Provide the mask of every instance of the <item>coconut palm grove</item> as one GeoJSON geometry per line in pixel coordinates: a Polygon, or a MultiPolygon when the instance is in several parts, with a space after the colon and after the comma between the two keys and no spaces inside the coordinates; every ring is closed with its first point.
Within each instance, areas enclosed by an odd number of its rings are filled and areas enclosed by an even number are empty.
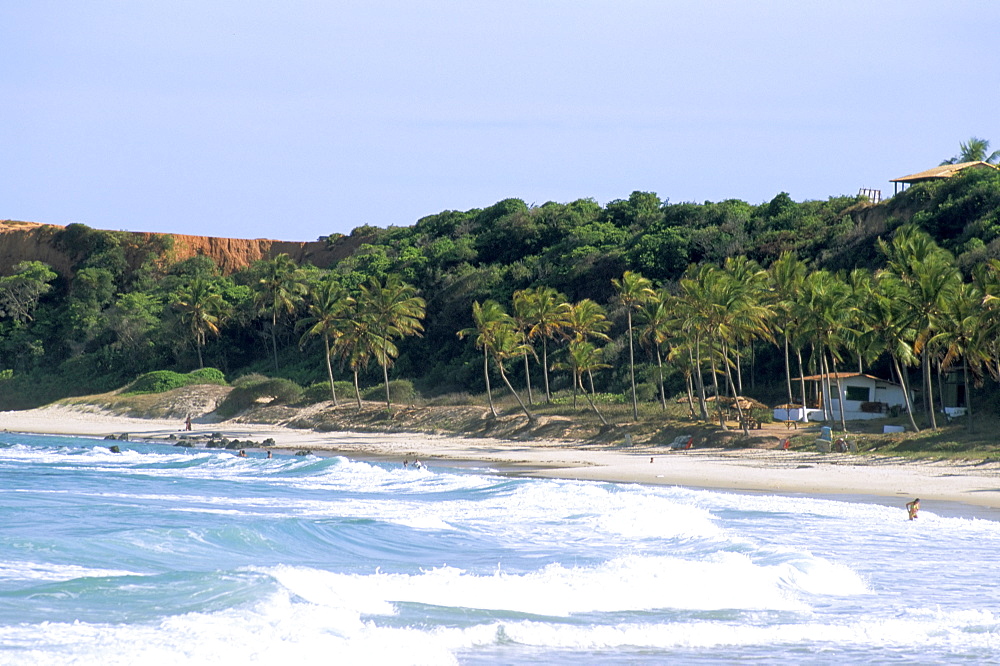
{"type": "MultiPolygon", "coordinates": [[[[745,427],[777,405],[813,405],[816,391],[803,378],[819,376],[833,388],[842,372],[867,373],[906,386],[914,399],[901,416],[913,431],[940,427],[944,383],[961,386],[968,427],[1000,413],[1000,169],[990,167],[957,171],[951,177],[919,182],[877,204],[861,195],[795,203],[785,192],[758,206],[737,200],[699,203],[677,202],[640,190],[603,206],[590,199],[536,205],[509,198],[486,208],[432,214],[407,227],[353,229],[358,249],[327,270],[297,263],[281,254],[227,275],[207,256],[172,262],[170,236],[141,237],[73,224],[60,231],[58,241],[74,260],[72,271],[61,275],[39,261],[23,262],[0,281],[0,407],[8,410],[38,406],[59,398],[112,391],[156,391],[196,382],[232,384],[251,401],[291,404],[380,405],[391,413],[397,404],[471,404],[532,420],[553,404],[608,424],[608,408],[618,423],[663,415],[727,427],[719,405],[730,404],[745,427]]],[[[972,139],[950,163],[996,161],[984,140],[972,139]]]]}

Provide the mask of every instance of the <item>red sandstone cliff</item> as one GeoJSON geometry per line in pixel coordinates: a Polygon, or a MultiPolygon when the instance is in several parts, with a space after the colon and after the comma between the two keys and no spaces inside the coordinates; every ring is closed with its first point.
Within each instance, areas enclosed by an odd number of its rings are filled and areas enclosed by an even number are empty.
{"type": "MultiPolygon", "coordinates": [[[[333,244],[321,241],[297,242],[257,239],[238,239],[170,234],[158,234],[174,238],[173,248],[166,259],[170,261],[180,261],[199,255],[211,257],[225,274],[241,269],[258,260],[271,258],[285,252],[300,265],[308,263],[325,269],[354,252],[364,239],[343,237],[333,244]]],[[[0,275],[9,275],[17,264],[23,261],[37,260],[49,264],[58,274],[70,273],[73,261],[66,253],[57,248],[54,241],[56,234],[64,228],[60,226],[7,220],[0,222],[0,275]]],[[[155,235],[141,232],[127,232],[143,240],[155,235]]]]}

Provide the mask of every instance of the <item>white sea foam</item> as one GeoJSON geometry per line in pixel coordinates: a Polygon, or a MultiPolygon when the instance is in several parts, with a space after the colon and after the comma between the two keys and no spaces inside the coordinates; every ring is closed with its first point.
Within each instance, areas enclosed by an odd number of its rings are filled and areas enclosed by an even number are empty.
{"type": "Polygon", "coordinates": [[[73,580],[83,578],[89,578],[144,575],[135,572],[119,569],[111,569],[87,567],[70,564],[59,564],[22,561],[2,561],[0,565],[0,580],[44,581],[49,582],[73,580]]]}
{"type": "Polygon", "coordinates": [[[846,595],[867,593],[867,588],[857,575],[844,567],[810,557],[774,565],[755,564],[749,557],[736,553],[717,553],[700,561],[661,556],[624,556],[596,566],[572,567],[554,563],[532,573],[509,574],[500,569],[491,575],[477,575],[444,565],[415,575],[376,573],[365,575],[336,573],[285,567],[265,570],[292,592],[314,603],[328,603],[334,598],[337,605],[368,614],[387,613],[394,603],[410,602],[449,607],[476,608],[561,617],[579,613],[633,611],[660,609],[712,610],[723,609],[770,610],[807,610],[803,595],[846,595]]]}
{"type": "Polygon", "coordinates": [[[0,643],[4,644],[3,664],[91,664],[244,663],[271,664],[335,662],[349,664],[457,664],[461,652],[498,645],[531,647],[549,652],[582,652],[592,655],[603,651],[638,650],[696,650],[763,647],[776,656],[781,650],[806,645],[809,650],[836,649],[842,645],[911,653],[933,648],[943,652],[965,651],[989,654],[1000,648],[1000,620],[989,612],[937,613],[933,611],[914,611],[911,616],[892,619],[868,616],[834,622],[809,621],[807,617],[788,617],[782,622],[710,621],[597,624],[582,622],[523,620],[486,622],[467,626],[387,626],[336,606],[334,598],[306,604],[279,593],[250,608],[180,615],[144,625],[111,625],[57,622],[0,627],[0,643]]]}

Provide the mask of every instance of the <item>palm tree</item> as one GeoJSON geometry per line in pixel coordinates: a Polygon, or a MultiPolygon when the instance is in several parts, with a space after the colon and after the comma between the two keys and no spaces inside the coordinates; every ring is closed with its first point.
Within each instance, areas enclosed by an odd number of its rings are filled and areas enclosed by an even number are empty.
{"type": "Polygon", "coordinates": [[[948,300],[939,323],[939,330],[931,340],[945,348],[945,355],[941,363],[942,370],[947,371],[957,358],[961,358],[965,397],[965,402],[968,430],[972,429],[972,408],[969,375],[971,370],[976,371],[990,358],[985,348],[984,325],[983,295],[976,285],[964,283],[959,285],[953,297],[948,300]]]}
{"type": "Polygon", "coordinates": [[[271,337],[275,373],[278,371],[278,359],[276,339],[277,327],[279,316],[294,312],[306,292],[301,273],[293,259],[286,253],[281,253],[272,259],[259,262],[261,273],[257,286],[257,301],[259,313],[271,315],[271,337]]]}
{"type": "Polygon", "coordinates": [[[900,311],[896,304],[900,301],[898,294],[903,288],[888,272],[880,271],[874,275],[873,289],[864,304],[861,314],[862,327],[871,330],[878,340],[878,344],[889,354],[893,369],[903,389],[904,400],[910,425],[917,432],[921,432],[914,418],[908,374],[908,367],[917,362],[908,340],[912,339],[906,321],[909,315],[900,311]]]}
{"type": "Polygon", "coordinates": [[[972,276],[974,283],[982,294],[982,334],[984,339],[983,346],[990,360],[985,362],[985,366],[995,379],[1000,379],[1000,260],[990,259],[986,263],[977,265],[973,270],[972,276]]]}
{"type": "MultiPolygon", "coordinates": [[[[605,341],[611,340],[607,334],[611,326],[602,307],[591,299],[584,299],[576,303],[569,305],[565,327],[565,331],[571,340],[582,341],[593,339],[605,341]]],[[[592,394],[594,389],[592,369],[588,374],[592,394]]],[[[574,407],[576,403],[576,386],[574,382],[574,407]]]]}
{"type": "Polygon", "coordinates": [[[970,162],[982,161],[993,164],[1000,162],[1000,150],[989,153],[990,141],[975,137],[971,137],[968,142],[960,142],[960,154],[942,162],[941,165],[958,164],[970,162]]]}
{"type": "Polygon", "coordinates": [[[535,417],[527,408],[507,377],[504,367],[504,360],[523,355],[526,344],[524,334],[516,328],[514,320],[498,303],[492,300],[487,300],[481,306],[478,301],[473,303],[473,313],[474,327],[461,330],[457,334],[461,338],[477,333],[476,347],[484,350],[484,375],[491,412],[495,418],[497,414],[491,394],[489,376],[489,357],[493,357],[502,379],[521,407],[530,421],[534,421],[535,417]]]}
{"type": "MultiPolygon", "coordinates": [[[[735,263],[727,259],[723,268],[713,270],[709,275],[707,294],[708,298],[707,305],[709,309],[708,330],[716,350],[729,389],[734,397],[739,397],[740,393],[732,375],[731,368],[739,365],[738,357],[730,359],[731,346],[741,341],[752,342],[755,338],[770,339],[769,320],[774,317],[770,306],[762,297],[761,285],[766,281],[766,275],[755,263],[744,260],[735,263]]],[[[744,433],[749,436],[749,424],[742,411],[741,400],[734,401],[744,433]]],[[[720,415],[720,423],[725,426],[720,415]]]]}
{"type": "MultiPolygon", "coordinates": [[[[785,251],[770,267],[770,278],[776,301],[775,308],[777,327],[780,331],[783,342],[787,392],[789,405],[794,402],[791,376],[790,353],[791,343],[798,331],[797,315],[799,311],[798,304],[803,281],[807,272],[806,264],[800,260],[793,253],[785,251]]],[[[802,406],[805,410],[804,386],[802,386],[802,406]]],[[[800,366],[800,377],[804,376],[800,366]]]]}
{"type": "Polygon", "coordinates": [[[345,307],[345,325],[341,336],[335,340],[334,350],[348,366],[352,372],[358,411],[362,410],[362,402],[359,383],[359,371],[366,369],[372,356],[372,350],[380,348],[381,341],[378,337],[373,335],[368,321],[359,315],[357,300],[351,297],[345,307]]]}
{"type": "Polygon", "coordinates": [[[805,322],[809,333],[812,337],[821,379],[821,390],[827,398],[824,402],[824,413],[831,421],[833,417],[831,394],[833,389],[829,378],[833,377],[837,387],[838,405],[842,430],[847,431],[844,404],[844,394],[836,364],[842,358],[840,352],[854,314],[851,301],[851,292],[846,283],[837,275],[821,269],[808,275],[803,284],[804,298],[810,313],[805,322]]]}
{"type": "Polygon", "coordinates": [[[637,318],[640,325],[639,341],[642,345],[653,350],[657,361],[659,392],[662,409],[666,410],[666,403],[663,374],[663,366],[661,348],[670,338],[675,322],[674,317],[670,311],[671,296],[665,290],[659,290],[645,303],[641,307],[637,314],[637,318]]]}
{"type": "Polygon", "coordinates": [[[399,354],[393,340],[419,334],[424,330],[421,322],[425,314],[425,301],[417,295],[416,288],[406,283],[397,275],[388,275],[384,283],[375,277],[371,277],[366,284],[361,285],[358,298],[358,316],[368,330],[367,339],[372,346],[372,355],[382,368],[386,395],[387,410],[391,410],[391,400],[388,375],[388,368],[399,354]]]}
{"type": "Polygon", "coordinates": [[[570,306],[565,300],[564,296],[551,287],[540,287],[523,291],[522,297],[528,301],[525,305],[527,318],[531,323],[531,327],[528,333],[528,341],[541,338],[543,346],[543,355],[542,359],[544,383],[547,402],[551,402],[551,395],[549,383],[548,370],[547,341],[561,335],[566,325],[570,306]]]}
{"type": "Polygon", "coordinates": [[[769,274],[761,268],[757,262],[744,256],[726,257],[722,269],[730,281],[736,285],[741,295],[741,304],[746,307],[734,321],[735,326],[734,330],[735,336],[732,341],[734,353],[734,365],[736,372],[736,393],[741,396],[743,391],[740,345],[747,344],[752,352],[754,340],[758,338],[771,338],[770,321],[773,317],[770,301],[773,300],[769,287],[769,274]],[[754,320],[750,321],[746,316],[752,314],[754,320]]]}
{"type": "Polygon", "coordinates": [[[638,409],[635,376],[633,328],[632,319],[632,310],[637,308],[655,295],[651,281],[638,273],[626,270],[621,279],[613,279],[612,284],[617,291],[619,302],[626,308],[629,346],[630,375],[633,409],[633,418],[638,421],[638,409]]]}
{"type": "Polygon", "coordinates": [[[933,403],[933,387],[931,379],[931,341],[948,299],[952,297],[962,278],[950,253],[939,247],[927,233],[913,226],[899,228],[891,243],[879,239],[879,246],[888,259],[886,273],[888,279],[897,283],[899,287],[896,305],[904,313],[902,317],[913,334],[913,352],[920,357],[922,363],[925,406],[932,428],[937,429],[933,403]]]}
{"type": "Polygon", "coordinates": [[[592,343],[582,339],[573,339],[568,343],[567,354],[568,362],[564,364],[558,364],[558,367],[565,367],[571,371],[574,383],[574,396],[577,388],[583,393],[593,411],[597,414],[603,425],[609,425],[608,421],[597,408],[590,394],[585,387],[582,378],[584,373],[591,373],[593,370],[610,367],[600,361],[600,353],[592,343]]]}
{"type": "Polygon", "coordinates": [[[502,323],[496,326],[491,336],[491,352],[495,359],[497,368],[503,381],[531,423],[535,422],[536,418],[528,409],[507,377],[504,366],[505,361],[523,355],[526,344],[524,336],[510,323],[502,323]]]}
{"type": "Polygon", "coordinates": [[[471,335],[476,334],[475,344],[477,349],[483,349],[483,371],[489,406],[493,417],[497,415],[492,396],[489,372],[489,360],[491,353],[495,353],[496,345],[495,337],[500,326],[514,326],[514,321],[495,300],[487,300],[482,305],[477,301],[473,303],[472,312],[474,327],[463,329],[457,332],[459,339],[471,335]]]}
{"type": "Polygon", "coordinates": [[[518,331],[522,334],[526,342],[523,358],[527,393],[529,405],[533,405],[533,397],[530,373],[529,354],[537,357],[530,343],[529,333],[531,329],[531,302],[530,293],[526,290],[518,290],[513,293],[512,301],[513,309],[513,318],[518,331]]]}
{"type": "MultiPolygon", "coordinates": [[[[709,420],[703,371],[702,349],[709,321],[708,286],[715,269],[711,264],[691,264],[679,282],[680,292],[677,301],[680,329],[687,339],[688,356],[692,374],[698,395],[700,416],[705,422],[709,420]]],[[[718,396],[717,383],[713,365],[713,383],[718,396]]]]}
{"type": "Polygon", "coordinates": [[[228,305],[224,299],[218,292],[215,285],[207,279],[196,277],[184,288],[177,293],[173,304],[182,312],[180,316],[192,338],[197,351],[199,368],[204,368],[202,349],[205,345],[208,333],[218,337],[223,319],[227,313],[228,305]]]}
{"type": "Polygon", "coordinates": [[[310,290],[308,310],[310,316],[298,323],[302,326],[308,327],[302,337],[300,345],[310,336],[321,335],[324,343],[325,360],[332,400],[335,406],[338,404],[335,388],[331,359],[331,339],[335,341],[345,335],[353,301],[342,286],[337,282],[328,278],[310,290]]]}

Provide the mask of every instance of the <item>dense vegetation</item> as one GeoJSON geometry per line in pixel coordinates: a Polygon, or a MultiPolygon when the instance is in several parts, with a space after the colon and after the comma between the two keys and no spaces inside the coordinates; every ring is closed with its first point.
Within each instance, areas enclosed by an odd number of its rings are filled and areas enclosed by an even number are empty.
{"type": "MultiPolygon", "coordinates": [[[[188,372],[205,366],[220,369],[230,381],[252,373],[290,380],[305,390],[295,398],[360,400],[379,387],[381,399],[392,404],[392,377],[409,379],[420,396],[475,392],[490,401],[495,387],[515,396],[525,413],[560,391],[600,414],[598,394],[618,394],[634,406],[681,397],[695,417],[708,418],[706,396],[750,395],[769,403],[803,401],[802,388],[792,381],[801,375],[851,368],[901,378],[924,396],[921,423],[933,424],[934,375],[950,371],[990,400],[997,371],[996,328],[1000,296],[1000,173],[986,168],[934,183],[920,184],[876,206],[857,196],[795,203],[785,192],[758,206],[741,201],[670,203],[647,191],[602,206],[591,200],[531,206],[512,198],[483,209],[441,212],[400,228],[357,227],[351,234],[364,242],[356,253],[326,272],[279,256],[226,276],[205,256],[171,264],[165,260],[170,237],[148,238],[69,225],[58,239],[76,261],[71,275],[58,275],[35,261],[0,279],[0,408],[30,407],[61,397],[121,388],[152,371],[188,372]]],[[[251,398],[262,390],[262,381],[244,391],[251,398]]]]}

